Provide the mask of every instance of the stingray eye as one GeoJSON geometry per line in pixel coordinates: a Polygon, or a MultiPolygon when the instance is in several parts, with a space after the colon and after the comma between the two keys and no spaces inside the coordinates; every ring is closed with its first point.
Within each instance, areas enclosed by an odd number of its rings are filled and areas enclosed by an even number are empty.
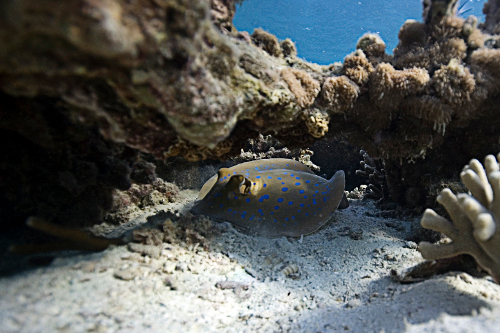
{"type": "Polygon", "coordinates": [[[241,184],[240,189],[240,193],[243,194],[248,194],[250,193],[251,185],[252,184],[250,180],[246,178],[244,178],[241,184]]]}

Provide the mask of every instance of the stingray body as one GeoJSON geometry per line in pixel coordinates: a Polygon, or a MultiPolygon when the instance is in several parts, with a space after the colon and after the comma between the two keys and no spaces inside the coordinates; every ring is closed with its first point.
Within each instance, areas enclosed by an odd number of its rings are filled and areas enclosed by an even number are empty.
{"type": "Polygon", "coordinates": [[[240,164],[230,168],[223,168],[205,184],[200,192],[199,199],[192,208],[192,213],[206,215],[217,221],[227,221],[252,234],[267,237],[274,237],[287,236],[297,237],[311,233],[325,224],[338,207],[344,193],[345,177],[343,171],[339,171],[329,180],[320,177],[311,172],[306,166],[299,162],[287,159],[265,159],[240,164]]]}

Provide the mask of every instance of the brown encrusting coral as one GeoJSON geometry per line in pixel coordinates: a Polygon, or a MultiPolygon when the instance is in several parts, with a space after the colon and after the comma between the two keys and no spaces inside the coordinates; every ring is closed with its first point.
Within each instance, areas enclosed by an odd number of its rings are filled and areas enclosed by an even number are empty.
{"type": "Polygon", "coordinates": [[[290,89],[296,97],[297,103],[300,107],[305,108],[312,105],[314,101],[320,90],[320,86],[319,82],[314,79],[306,72],[302,70],[296,69],[287,69],[282,70],[281,75],[288,85],[290,89]]]}
{"type": "Polygon", "coordinates": [[[359,94],[359,87],[346,76],[342,74],[342,76],[329,77],[324,80],[321,92],[321,96],[324,103],[330,113],[343,113],[352,108],[359,94]]]}
{"type": "Polygon", "coordinates": [[[500,174],[499,168],[500,154],[495,158],[492,154],[485,157],[484,168],[478,160],[472,159],[461,174],[461,179],[470,191],[471,195],[463,193],[456,195],[448,189],[443,190],[437,199],[447,210],[452,221],[438,215],[431,209],[427,209],[421,221],[422,226],[442,233],[451,238],[451,243],[438,245],[422,242],[419,245],[423,257],[431,260],[451,257],[461,254],[471,254],[480,266],[484,269],[500,284],[500,174]]]}

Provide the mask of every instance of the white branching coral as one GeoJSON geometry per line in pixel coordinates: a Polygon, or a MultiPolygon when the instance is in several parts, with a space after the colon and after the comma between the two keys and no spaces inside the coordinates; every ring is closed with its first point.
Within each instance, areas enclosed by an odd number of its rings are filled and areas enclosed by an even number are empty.
{"type": "Polygon", "coordinates": [[[419,245],[423,258],[431,260],[451,257],[461,254],[468,254],[474,257],[477,263],[491,275],[496,282],[500,284],[500,173],[499,168],[500,152],[496,158],[492,155],[486,156],[484,166],[476,159],[471,160],[460,175],[463,182],[469,190],[471,194],[459,194],[455,196],[449,189],[443,190],[436,200],[447,209],[453,222],[436,214],[432,209],[427,209],[422,218],[421,223],[424,228],[431,229],[445,234],[453,241],[449,244],[435,245],[423,241],[419,245]]]}

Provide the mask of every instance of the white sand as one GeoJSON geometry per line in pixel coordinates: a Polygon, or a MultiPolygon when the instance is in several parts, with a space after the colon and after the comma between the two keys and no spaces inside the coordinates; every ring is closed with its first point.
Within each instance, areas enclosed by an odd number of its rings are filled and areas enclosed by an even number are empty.
{"type": "Polygon", "coordinates": [[[101,253],[87,254],[56,259],[51,265],[0,279],[0,320],[1,332],[280,332],[500,332],[500,286],[493,283],[491,278],[475,278],[465,273],[455,272],[435,277],[420,283],[402,285],[391,280],[389,274],[391,269],[402,270],[422,261],[415,244],[404,240],[409,228],[409,222],[371,217],[364,213],[377,211],[372,202],[353,201],[348,209],[336,212],[330,224],[315,234],[304,237],[302,241],[282,239],[267,239],[249,236],[240,233],[227,224],[219,224],[221,234],[212,240],[210,252],[163,243],[160,259],[154,259],[130,252],[125,246],[111,248],[101,253]],[[234,281],[236,288],[223,290],[215,286],[219,281],[234,281]],[[287,277],[282,271],[287,265],[290,270],[299,269],[287,277]],[[362,239],[353,239],[358,233],[362,229],[362,239]],[[118,279],[116,274],[131,280],[118,279]]]}

